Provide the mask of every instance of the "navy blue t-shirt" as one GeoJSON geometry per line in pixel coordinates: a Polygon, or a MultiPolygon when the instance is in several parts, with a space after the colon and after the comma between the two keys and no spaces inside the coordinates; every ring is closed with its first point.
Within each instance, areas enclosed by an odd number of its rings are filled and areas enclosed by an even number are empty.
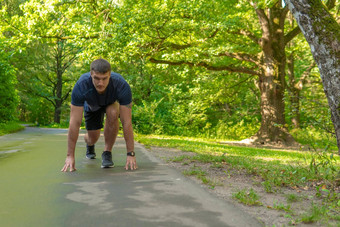
{"type": "Polygon", "coordinates": [[[92,78],[89,72],[82,75],[77,82],[74,87],[72,93],[71,100],[71,104],[77,106],[84,106],[84,110],[88,112],[92,112],[96,111],[102,107],[104,107],[118,101],[120,105],[126,105],[132,103],[132,98],[131,89],[129,85],[126,81],[120,74],[112,72],[108,86],[104,94],[99,94],[96,90],[93,84],[92,78]]]}

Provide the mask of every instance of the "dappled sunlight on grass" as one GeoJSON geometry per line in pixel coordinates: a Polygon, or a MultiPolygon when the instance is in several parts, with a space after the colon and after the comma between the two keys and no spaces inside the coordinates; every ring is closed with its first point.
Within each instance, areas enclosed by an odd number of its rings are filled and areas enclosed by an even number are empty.
{"type": "MultiPolygon", "coordinates": [[[[303,163],[307,160],[311,158],[311,152],[301,151],[293,151],[277,150],[262,148],[243,147],[239,146],[234,146],[223,144],[218,144],[216,140],[209,140],[197,138],[179,137],[164,136],[146,135],[137,135],[136,138],[141,142],[149,145],[156,146],[163,146],[168,147],[177,148],[183,151],[189,151],[202,154],[208,154],[217,156],[225,154],[230,155],[236,156],[240,156],[255,157],[259,159],[272,160],[281,160],[284,162],[290,162],[295,161],[303,163]]],[[[339,157],[334,157],[338,160],[340,159],[339,157]]]]}
{"type": "Polygon", "coordinates": [[[166,136],[142,135],[137,135],[136,140],[148,146],[156,146],[174,148],[184,151],[197,153],[193,156],[184,156],[178,157],[179,162],[185,160],[196,161],[206,163],[225,163],[235,168],[246,170],[250,174],[254,174],[260,176],[264,180],[275,186],[279,187],[285,185],[289,186],[302,185],[314,181],[335,181],[335,173],[339,172],[340,168],[338,164],[340,159],[338,156],[333,156],[326,152],[320,154],[307,151],[290,151],[259,148],[235,146],[220,144],[215,140],[208,140],[196,138],[186,138],[166,136]]]}

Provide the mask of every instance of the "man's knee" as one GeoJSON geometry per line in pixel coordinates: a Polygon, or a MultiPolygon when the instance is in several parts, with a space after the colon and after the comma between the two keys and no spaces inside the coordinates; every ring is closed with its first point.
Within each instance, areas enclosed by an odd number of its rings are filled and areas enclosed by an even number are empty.
{"type": "Polygon", "coordinates": [[[85,141],[90,144],[93,144],[97,142],[100,136],[100,130],[88,130],[85,136],[85,141]]]}
{"type": "Polygon", "coordinates": [[[106,124],[112,125],[118,122],[119,114],[119,105],[117,102],[109,106],[106,110],[106,124]]]}

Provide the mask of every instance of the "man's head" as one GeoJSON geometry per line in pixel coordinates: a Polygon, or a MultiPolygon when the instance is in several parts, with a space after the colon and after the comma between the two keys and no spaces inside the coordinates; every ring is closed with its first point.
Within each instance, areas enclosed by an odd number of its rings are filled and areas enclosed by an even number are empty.
{"type": "Polygon", "coordinates": [[[90,67],[91,69],[91,71],[90,71],[93,83],[98,93],[100,93],[100,94],[104,93],[109,83],[109,79],[111,74],[111,66],[109,62],[104,59],[98,59],[92,62],[90,67]]]}

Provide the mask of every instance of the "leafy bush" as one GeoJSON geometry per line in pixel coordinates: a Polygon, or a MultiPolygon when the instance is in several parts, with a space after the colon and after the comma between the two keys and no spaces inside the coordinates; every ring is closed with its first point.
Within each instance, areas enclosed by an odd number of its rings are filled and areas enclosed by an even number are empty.
{"type": "Polygon", "coordinates": [[[21,98],[22,96],[21,102],[19,107],[20,111],[20,120],[22,121],[35,123],[37,125],[48,125],[53,119],[53,106],[50,105],[45,99],[41,98],[33,97],[29,95],[22,95],[21,98]]]}
{"type": "Polygon", "coordinates": [[[142,102],[143,106],[135,106],[133,110],[133,117],[132,117],[134,125],[134,128],[136,132],[148,134],[153,133],[158,133],[158,134],[163,132],[162,127],[163,127],[161,123],[156,110],[158,106],[162,101],[164,99],[162,99],[158,101],[154,101],[149,103],[143,100],[142,102]]]}
{"type": "Polygon", "coordinates": [[[2,56],[0,56],[0,123],[2,122],[3,123],[9,121],[18,119],[17,118],[17,106],[19,102],[19,98],[16,89],[16,83],[17,83],[15,71],[14,67],[7,63],[5,59],[1,59],[2,56]]]}
{"type": "Polygon", "coordinates": [[[0,136],[10,133],[13,133],[21,130],[24,129],[24,126],[21,125],[17,122],[9,122],[5,123],[0,123],[0,136]]]}
{"type": "Polygon", "coordinates": [[[220,120],[216,126],[216,138],[225,139],[236,140],[240,140],[248,138],[256,133],[259,129],[259,125],[253,122],[247,123],[243,120],[240,121],[235,124],[234,122],[227,122],[220,120]]]}
{"type": "Polygon", "coordinates": [[[335,136],[319,128],[316,128],[312,126],[308,126],[310,127],[299,129],[294,129],[290,131],[290,132],[297,142],[298,142],[303,145],[308,145],[312,149],[325,149],[327,146],[329,150],[335,150],[339,149],[337,148],[335,136]]]}

